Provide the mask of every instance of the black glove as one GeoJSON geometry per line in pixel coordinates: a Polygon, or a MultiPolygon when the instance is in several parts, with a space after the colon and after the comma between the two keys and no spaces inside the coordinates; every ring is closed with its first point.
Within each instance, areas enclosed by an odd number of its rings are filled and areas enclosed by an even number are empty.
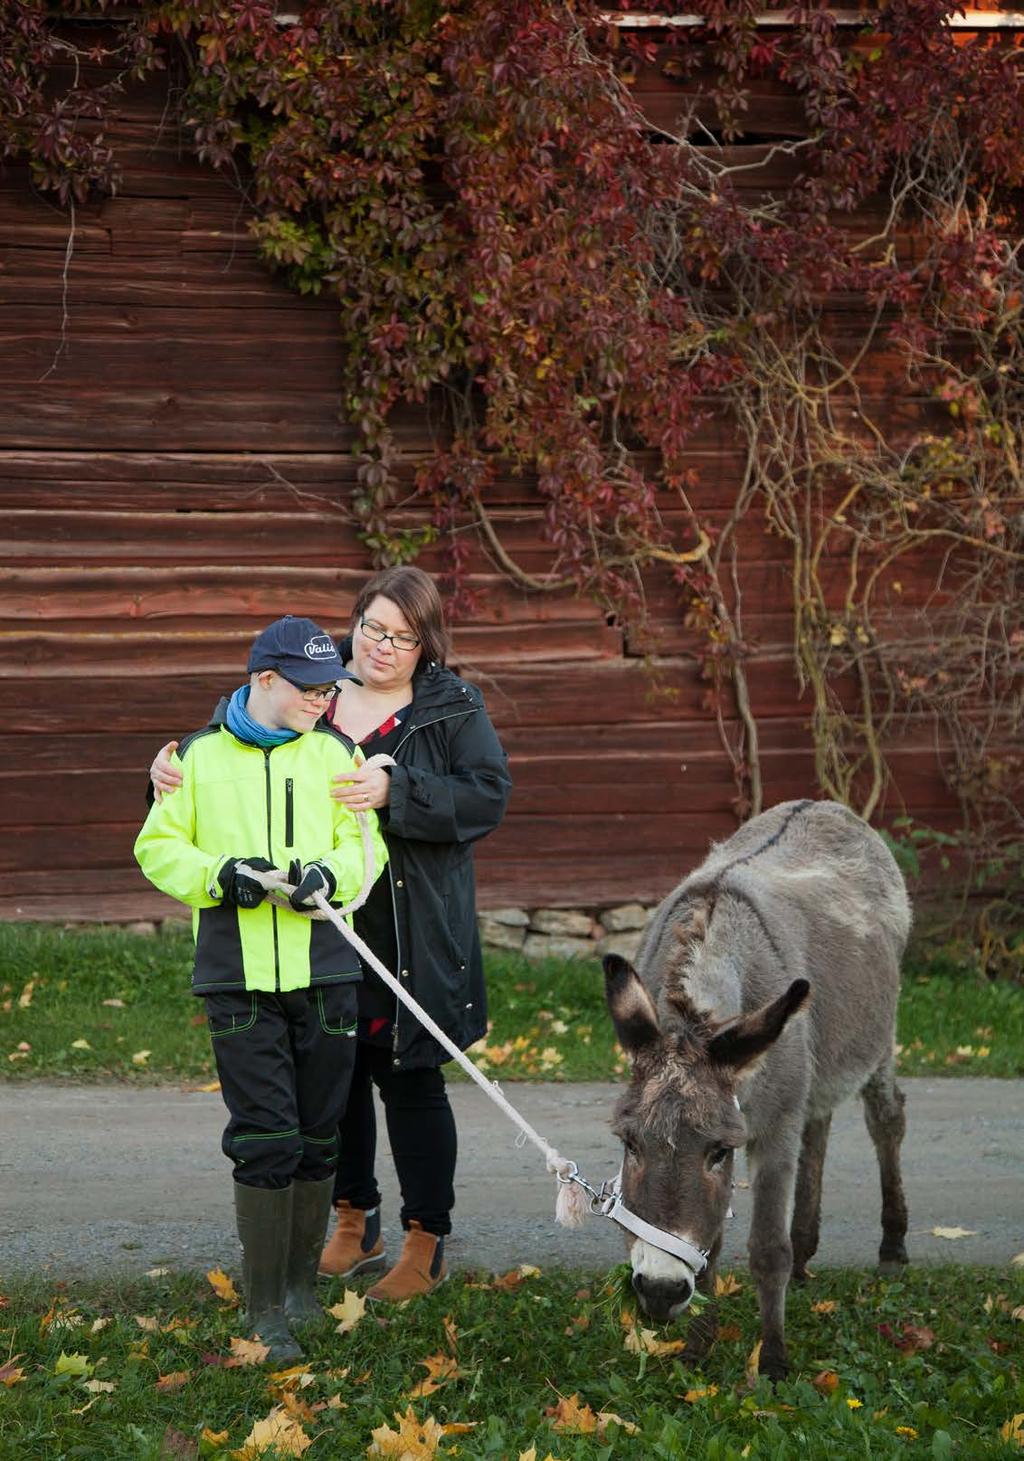
{"type": "Polygon", "coordinates": [[[336,878],[330,868],[322,862],[312,862],[302,866],[297,858],[290,865],[288,881],[296,885],[289,897],[290,904],[298,912],[313,906],[313,893],[320,892],[329,900],[333,897],[337,886],[336,878]]]}
{"type": "Polygon", "coordinates": [[[257,881],[238,869],[238,864],[246,864],[253,869],[265,872],[276,870],[273,863],[262,857],[229,858],[217,876],[223,890],[222,903],[236,906],[241,909],[253,909],[260,905],[266,896],[267,890],[257,881]]]}

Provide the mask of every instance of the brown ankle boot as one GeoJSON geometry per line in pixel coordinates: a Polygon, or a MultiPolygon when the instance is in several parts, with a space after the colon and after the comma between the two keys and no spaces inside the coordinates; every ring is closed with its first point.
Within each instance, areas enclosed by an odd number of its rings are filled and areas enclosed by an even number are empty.
{"type": "Polygon", "coordinates": [[[346,1278],[383,1266],[385,1261],[384,1243],[381,1238],[379,1208],[368,1210],[354,1208],[344,1199],[335,1204],[337,1224],[321,1255],[318,1268],[319,1275],[327,1277],[337,1276],[346,1278]]]}
{"type": "Polygon", "coordinates": [[[431,1292],[445,1280],[448,1271],[444,1259],[444,1238],[425,1232],[418,1221],[411,1219],[401,1255],[397,1263],[380,1282],[367,1291],[366,1297],[371,1300],[399,1302],[431,1292]]]}

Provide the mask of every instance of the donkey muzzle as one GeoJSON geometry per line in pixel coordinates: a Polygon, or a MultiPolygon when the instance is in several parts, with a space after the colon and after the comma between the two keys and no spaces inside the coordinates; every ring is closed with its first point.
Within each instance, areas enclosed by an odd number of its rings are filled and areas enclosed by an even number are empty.
{"type": "Polygon", "coordinates": [[[695,1289],[695,1277],[682,1263],[677,1263],[677,1271],[670,1276],[633,1271],[632,1286],[645,1313],[658,1322],[666,1322],[683,1312],[692,1300],[695,1289]]]}

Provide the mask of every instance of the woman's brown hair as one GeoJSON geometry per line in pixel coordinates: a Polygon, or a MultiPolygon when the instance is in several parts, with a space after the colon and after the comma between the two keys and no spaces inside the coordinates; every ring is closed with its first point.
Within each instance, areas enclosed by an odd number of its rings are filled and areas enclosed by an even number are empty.
{"type": "Polygon", "coordinates": [[[385,596],[399,608],[422,647],[422,662],[446,663],[449,646],[449,637],[445,623],[443,603],[433,578],[423,570],[411,565],[400,565],[383,569],[368,580],[357,597],[352,614],[353,629],[360,620],[368,606],[377,595],[385,596]]]}

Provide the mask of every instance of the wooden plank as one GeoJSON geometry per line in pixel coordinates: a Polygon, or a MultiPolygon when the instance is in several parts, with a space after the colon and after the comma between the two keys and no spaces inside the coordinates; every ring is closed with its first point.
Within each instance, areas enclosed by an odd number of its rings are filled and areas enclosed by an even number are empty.
{"type": "MultiPolygon", "coordinates": [[[[0,420],[0,448],[133,450],[172,451],[216,448],[231,451],[299,450],[334,451],[351,449],[357,442],[356,432],[339,418],[339,393],[328,387],[315,392],[293,392],[278,384],[248,393],[231,389],[216,391],[166,391],[141,382],[128,391],[99,388],[73,390],[48,381],[34,386],[16,386],[5,390],[5,411],[0,420]]],[[[421,411],[400,405],[390,423],[398,445],[422,445],[425,433],[421,411]]]]}
{"type": "MultiPolygon", "coordinates": [[[[91,630],[55,634],[48,629],[6,630],[0,635],[0,676],[54,680],[85,674],[134,677],[141,673],[174,676],[204,671],[238,684],[254,634],[251,628],[232,631],[199,628],[186,633],[166,631],[158,621],[150,626],[125,627],[116,635],[91,630]]],[[[621,652],[621,636],[604,622],[570,624],[523,624],[511,637],[504,626],[460,626],[456,642],[456,654],[482,667],[547,660],[559,663],[613,658],[621,652]]]]}
{"type": "MultiPolygon", "coordinates": [[[[371,571],[361,557],[358,568],[261,565],[255,585],[251,566],[230,567],[180,566],[149,568],[125,566],[84,566],[0,569],[0,622],[13,619],[23,627],[32,620],[71,630],[88,620],[111,620],[111,630],[124,628],[124,620],[160,620],[161,630],[195,628],[197,619],[213,617],[220,626],[257,633],[263,623],[300,605],[308,616],[339,629],[348,621],[353,603],[371,571]]],[[[497,574],[471,576],[467,584],[482,600],[473,622],[511,626],[523,623],[604,623],[604,614],[594,603],[568,592],[540,596],[526,594],[497,574]]]]}

